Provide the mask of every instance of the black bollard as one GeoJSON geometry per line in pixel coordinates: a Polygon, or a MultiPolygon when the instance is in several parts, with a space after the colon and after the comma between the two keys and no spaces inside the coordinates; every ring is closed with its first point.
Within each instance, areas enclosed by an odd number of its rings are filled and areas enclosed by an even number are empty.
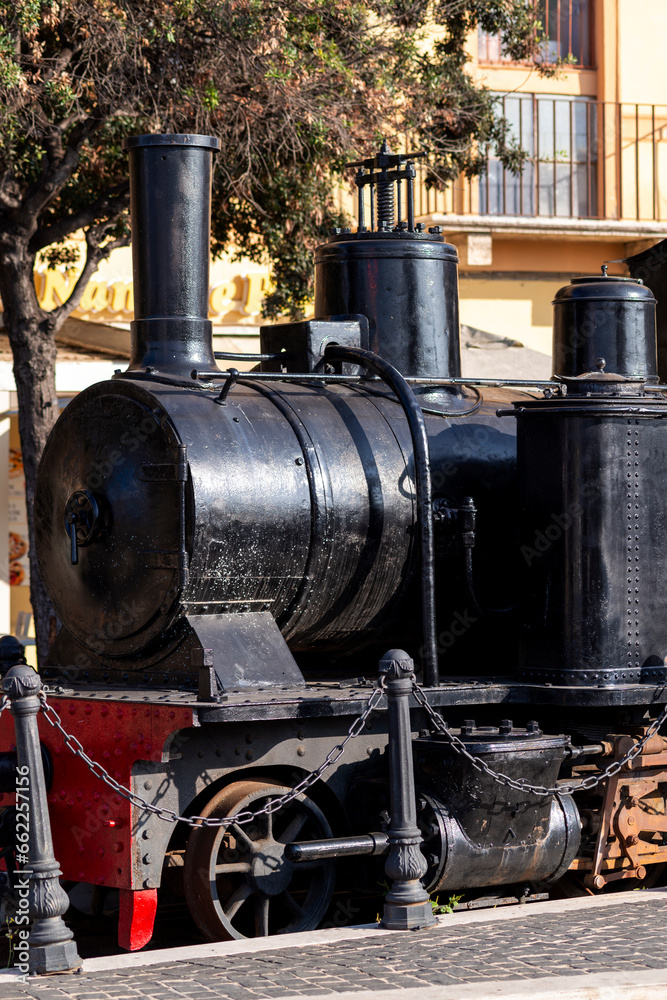
{"type": "Polygon", "coordinates": [[[384,870],[392,885],[386,897],[382,925],[389,929],[416,929],[431,926],[436,923],[429,897],[420,880],[427,871],[427,863],[420,849],[422,837],[416,821],[416,810],[409,700],[414,680],[414,662],[403,650],[389,650],[379,663],[380,675],[385,677],[388,702],[388,738],[391,814],[389,834],[390,849],[384,870]]]}
{"type": "Polygon", "coordinates": [[[72,971],[81,965],[72,933],[61,918],[69,906],[69,900],[59,881],[61,873],[54,856],[47,800],[46,784],[37,723],[40,701],[41,680],[37,672],[28,665],[18,665],[11,668],[4,677],[2,687],[10,701],[15,723],[15,736],[18,762],[17,777],[17,832],[28,826],[28,846],[27,871],[19,872],[19,881],[29,881],[29,912],[31,927],[28,941],[29,959],[28,965],[30,975],[72,971]],[[20,808],[27,801],[27,812],[20,808]]]}

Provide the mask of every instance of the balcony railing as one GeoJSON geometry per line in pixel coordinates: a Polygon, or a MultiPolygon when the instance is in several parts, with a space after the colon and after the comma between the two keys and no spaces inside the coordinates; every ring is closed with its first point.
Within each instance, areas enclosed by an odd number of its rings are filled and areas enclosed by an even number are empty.
{"type": "Polygon", "coordinates": [[[597,102],[583,98],[551,97],[540,95],[504,95],[499,103],[513,134],[527,155],[519,174],[508,171],[490,151],[484,174],[471,180],[462,177],[442,190],[425,187],[423,166],[417,187],[415,211],[419,215],[442,214],[634,221],[662,221],[667,219],[667,106],[597,102]]]}
{"type": "MultiPolygon", "coordinates": [[[[593,66],[593,47],[592,42],[594,35],[593,24],[594,4],[593,0],[534,0],[534,5],[546,36],[544,44],[543,57],[547,63],[554,63],[558,60],[568,60],[568,67],[587,68],[593,66]]],[[[479,27],[478,34],[478,60],[480,64],[512,64],[511,58],[503,53],[501,39],[498,34],[489,34],[479,27]]]]}

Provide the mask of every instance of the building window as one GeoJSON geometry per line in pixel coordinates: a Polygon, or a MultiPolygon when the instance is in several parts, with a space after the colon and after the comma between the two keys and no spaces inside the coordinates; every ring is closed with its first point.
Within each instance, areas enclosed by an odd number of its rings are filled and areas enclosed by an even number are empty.
{"type": "Polygon", "coordinates": [[[500,95],[500,110],[510,124],[511,133],[528,155],[518,175],[506,170],[495,156],[489,154],[486,173],[480,177],[480,214],[537,216],[592,217],[597,216],[597,103],[588,98],[539,95],[500,95]]]}
{"type": "Polygon", "coordinates": [[[478,62],[481,64],[488,64],[511,63],[512,59],[502,53],[501,39],[499,34],[491,34],[479,28],[478,33],[478,62]]]}
{"type": "MultiPolygon", "coordinates": [[[[593,63],[592,41],[593,0],[535,0],[536,10],[546,39],[544,57],[548,63],[555,63],[560,59],[580,68],[592,67],[593,63]]],[[[502,53],[500,36],[486,33],[480,28],[478,34],[478,63],[488,64],[511,63],[511,59],[502,53]]]]}

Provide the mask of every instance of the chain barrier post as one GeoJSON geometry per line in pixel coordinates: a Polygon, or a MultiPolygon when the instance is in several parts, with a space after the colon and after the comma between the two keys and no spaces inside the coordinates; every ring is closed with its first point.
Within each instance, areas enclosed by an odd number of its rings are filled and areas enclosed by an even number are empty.
{"type": "Polygon", "coordinates": [[[427,863],[420,849],[423,840],[416,821],[417,816],[412,753],[412,733],[410,720],[409,703],[415,677],[413,660],[403,651],[394,649],[386,653],[379,664],[380,680],[385,680],[388,705],[388,741],[391,817],[389,836],[390,850],[385,866],[385,872],[392,884],[386,897],[381,925],[389,930],[416,929],[433,926],[436,922],[429,896],[420,881],[427,871],[427,863]]]}
{"type": "Polygon", "coordinates": [[[15,722],[15,738],[19,768],[27,768],[29,779],[26,790],[29,823],[28,848],[29,888],[29,911],[31,926],[29,940],[29,971],[30,975],[72,971],[81,965],[71,929],[67,927],[62,918],[68,907],[69,900],[59,881],[61,873],[54,855],[47,801],[47,791],[36,716],[40,709],[41,678],[33,668],[23,663],[10,668],[1,685],[10,702],[15,722]]]}

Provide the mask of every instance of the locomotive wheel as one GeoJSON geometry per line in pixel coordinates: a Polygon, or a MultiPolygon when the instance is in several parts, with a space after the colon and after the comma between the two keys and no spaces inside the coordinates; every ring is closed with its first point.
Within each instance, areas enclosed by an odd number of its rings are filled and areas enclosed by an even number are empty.
{"type": "MultiPolygon", "coordinates": [[[[328,838],[332,836],[331,828],[319,807],[302,793],[296,799],[272,815],[265,815],[248,824],[216,828],[198,827],[193,829],[188,840],[184,863],[184,890],[189,909],[198,927],[210,941],[314,930],[325,914],[333,894],[334,870],[331,860],[293,864],[284,857],[284,846],[292,841],[328,838]]],[[[229,785],[212,798],[200,814],[204,816],[227,817],[248,809],[255,812],[272,799],[290,792],[291,788],[273,784],[270,779],[256,777],[229,785]]]]}

